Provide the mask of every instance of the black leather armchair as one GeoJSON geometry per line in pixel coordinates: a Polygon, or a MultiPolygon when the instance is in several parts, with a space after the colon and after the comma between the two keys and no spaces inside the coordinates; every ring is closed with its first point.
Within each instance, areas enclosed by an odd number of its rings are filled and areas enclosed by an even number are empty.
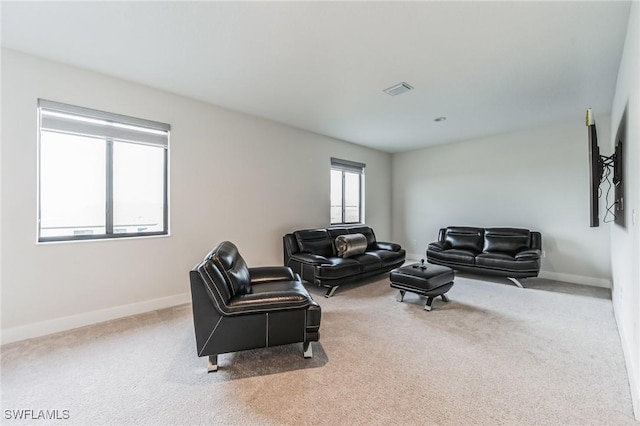
{"type": "Polygon", "coordinates": [[[209,356],[208,372],[217,371],[217,355],[225,353],[302,342],[305,358],[313,357],[310,343],[319,340],[319,329],[321,318],[321,309],[302,284],[300,277],[289,268],[280,266],[248,268],[233,242],[224,241],[215,248],[197,265],[190,272],[190,280],[195,333],[198,356],[209,356]]]}

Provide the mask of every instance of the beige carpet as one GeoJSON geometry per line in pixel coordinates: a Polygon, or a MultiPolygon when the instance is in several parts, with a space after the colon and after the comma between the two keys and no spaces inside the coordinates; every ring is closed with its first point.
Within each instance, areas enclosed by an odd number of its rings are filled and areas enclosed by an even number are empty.
{"type": "Polygon", "coordinates": [[[205,359],[196,357],[190,306],[186,305],[13,344],[2,346],[2,423],[11,424],[351,424],[514,424],[604,424],[615,425],[634,424],[624,363],[608,290],[535,279],[522,281],[529,288],[519,289],[503,280],[482,281],[468,276],[458,276],[447,305],[437,298],[432,312],[423,311],[423,299],[408,293],[403,303],[398,303],[386,277],[340,289],[332,299],[325,299],[318,288],[310,288],[323,310],[320,342],[314,345],[314,359],[304,360],[300,344],[219,356],[220,372],[207,374],[205,359]],[[70,419],[55,421],[8,421],[6,410],[66,410],[70,419]]]}

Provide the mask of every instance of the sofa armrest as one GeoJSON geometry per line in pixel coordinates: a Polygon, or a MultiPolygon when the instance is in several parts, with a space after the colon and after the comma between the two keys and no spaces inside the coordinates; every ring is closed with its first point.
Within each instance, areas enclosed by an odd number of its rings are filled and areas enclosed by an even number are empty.
{"type": "Polygon", "coordinates": [[[291,268],[284,266],[268,266],[266,267],[257,267],[249,268],[250,280],[252,285],[268,282],[281,281],[292,281],[297,279],[291,268]]]}
{"type": "Polygon", "coordinates": [[[246,294],[233,297],[229,302],[227,307],[229,316],[248,314],[254,314],[257,312],[266,312],[279,310],[300,309],[315,303],[306,292],[301,291],[302,284],[298,284],[299,288],[288,286],[278,289],[273,288],[266,292],[262,292],[246,294]]]}
{"type": "Polygon", "coordinates": [[[518,260],[535,260],[539,259],[541,254],[541,250],[537,249],[532,249],[534,250],[525,250],[520,252],[515,255],[515,259],[518,260]]]}
{"type": "Polygon", "coordinates": [[[291,255],[290,260],[299,262],[304,264],[315,265],[332,264],[327,258],[323,256],[310,253],[303,252],[301,253],[296,253],[291,255]]]}
{"type": "Polygon", "coordinates": [[[439,252],[444,250],[444,243],[437,241],[438,242],[433,242],[428,244],[428,248],[427,249],[432,251],[439,252]]]}
{"type": "Polygon", "coordinates": [[[397,252],[401,250],[401,246],[398,244],[390,242],[381,242],[377,241],[376,243],[377,249],[382,250],[387,250],[397,252]]]}

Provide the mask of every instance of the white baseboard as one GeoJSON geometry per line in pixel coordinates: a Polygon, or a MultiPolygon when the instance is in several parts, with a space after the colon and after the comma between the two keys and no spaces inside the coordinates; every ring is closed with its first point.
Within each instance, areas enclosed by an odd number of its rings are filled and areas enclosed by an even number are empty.
{"type": "Polygon", "coordinates": [[[631,359],[630,350],[628,344],[622,338],[623,342],[623,350],[625,361],[627,368],[628,377],[630,386],[630,390],[632,401],[632,405],[635,419],[640,421],[640,390],[638,382],[638,375],[633,369],[631,359]]]}
{"type": "MultiPolygon", "coordinates": [[[[585,276],[547,271],[541,270],[538,277],[548,279],[584,285],[605,288],[612,288],[610,279],[585,276]]],[[[412,253],[407,253],[406,255],[407,263],[412,263],[426,257],[423,255],[412,253]]]]}
{"type": "Polygon", "coordinates": [[[160,298],[89,312],[54,319],[6,329],[1,331],[1,344],[5,344],[18,341],[50,334],[98,323],[128,316],[165,308],[174,306],[190,302],[190,293],[184,293],[176,295],[160,298]]]}
{"type": "Polygon", "coordinates": [[[632,353],[631,348],[632,342],[629,341],[629,337],[626,332],[618,315],[615,303],[614,304],[614,315],[621,342],[629,383],[633,409],[635,418],[636,420],[640,420],[640,386],[638,374],[635,370],[635,364],[632,359],[632,353]]]}
{"type": "Polygon", "coordinates": [[[591,286],[605,288],[611,288],[611,280],[609,279],[584,276],[572,274],[560,273],[548,271],[540,271],[539,277],[549,279],[566,282],[591,286]]]}

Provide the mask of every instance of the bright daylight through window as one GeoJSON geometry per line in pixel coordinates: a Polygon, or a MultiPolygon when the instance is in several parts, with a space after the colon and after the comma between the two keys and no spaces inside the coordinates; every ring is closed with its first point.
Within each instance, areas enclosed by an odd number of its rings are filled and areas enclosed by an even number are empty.
{"type": "Polygon", "coordinates": [[[52,241],[159,235],[168,234],[168,143],[170,126],[166,124],[39,99],[39,196],[38,241],[52,241]]]}
{"type": "Polygon", "coordinates": [[[331,206],[330,210],[331,220],[331,224],[343,224],[364,223],[363,213],[364,197],[364,172],[365,164],[335,158],[331,158],[331,206]]]}

